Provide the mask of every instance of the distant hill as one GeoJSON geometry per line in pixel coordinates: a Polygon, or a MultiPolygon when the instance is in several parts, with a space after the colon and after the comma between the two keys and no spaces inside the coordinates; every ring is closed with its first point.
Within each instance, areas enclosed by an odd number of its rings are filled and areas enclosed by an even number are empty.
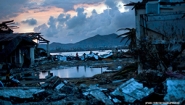
{"type": "MultiPolygon", "coordinates": [[[[122,38],[117,38],[117,34],[111,34],[107,35],[96,35],[92,37],[85,39],[76,43],[62,44],[63,43],[54,42],[49,45],[51,51],[72,51],[89,50],[98,50],[96,49],[100,50],[113,48],[118,47],[123,47],[125,44],[126,39],[121,42],[120,43],[121,39],[122,38]]],[[[44,48],[45,50],[46,46],[47,45],[40,44],[39,46],[40,48],[44,48]]]]}

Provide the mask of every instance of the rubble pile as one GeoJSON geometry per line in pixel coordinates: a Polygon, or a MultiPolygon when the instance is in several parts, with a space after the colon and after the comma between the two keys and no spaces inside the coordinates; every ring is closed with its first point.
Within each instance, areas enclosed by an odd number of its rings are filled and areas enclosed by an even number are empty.
{"type": "MultiPolygon", "coordinates": [[[[102,87],[98,84],[93,84],[95,85],[90,84],[89,86],[83,83],[78,86],[71,83],[65,80],[58,79],[58,77],[54,76],[47,80],[48,81],[44,83],[39,87],[21,87],[13,88],[9,87],[5,88],[0,88],[0,103],[6,103],[9,105],[13,104],[17,105],[32,104],[54,104],[58,105],[63,104],[70,104],[91,105],[103,105],[124,104],[134,104],[132,103],[139,104],[137,103],[142,104],[145,102],[149,102],[154,99],[154,95],[157,96],[156,94],[157,92],[156,87],[150,88],[144,86],[144,85],[133,78],[130,79],[126,81],[121,81],[121,85],[114,89],[113,89],[102,87]]],[[[184,80],[169,79],[168,78],[163,86],[167,88],[166,95],[160,98],[167,102],[178,102],[183,103],[185,99],[183,96],[185,90],[184,86],[185,84],[184,80]],[[181,94],[183,95],[178,95],[181,94]]]]}
{"type": "Polygon", "coordinates": [[[145,97],[154,92],[154,89],[153,88],[149,89],[147,87],[143,87],[143,84],[139,83],[132,78],[133,79],[131,79],[127,81],[117,88],[116,87],[116,91],[115,89],[111,94],[115,96],[122,96],[125,100],[127,102],[132,103],[136,101],[136,100],[140,100],[145,97]]]}

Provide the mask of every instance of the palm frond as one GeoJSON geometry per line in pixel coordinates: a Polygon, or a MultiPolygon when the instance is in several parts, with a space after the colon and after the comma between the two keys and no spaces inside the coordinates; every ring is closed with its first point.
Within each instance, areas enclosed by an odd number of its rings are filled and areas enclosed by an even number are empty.
{"type": "Polygon", "coordinates": [[[125,28],[125,30],[127,30],[131,31],[133,28],[125,28]]]}
{"type": "Polygon", "coordinates": [[[120,28],[122,29],[118,29],[117,31],[125,30],[125,28],[120,28]]]}
{"type": "Polygon", "coordinates": [[[131,32],[126,32],[126,33],[116,36],[119,37],[124,37],[129,35],[130,33],[131,32]]]}
{"type": "Polygon", "coordinates": [[[127,37],[128,37],[128,35],[119,35],[115,38],[124,37],[122,38],[127,37]]]}
{"type": "Polygon", "coordinates": [[[126,38],[128,37],[121,37],[123,38],[119,41],[121,42],[126,38]]]}
{"type": "Polygon", "coordinates": [[[122,29],[119,29],[116,31],[127,30],[131,31],[133,28],[120,28],[122,29]]]}
{"type": "Polygon", "coordinates": [[[125,44],[127,44],[129,40],[130,41],[129,48],[132,49],[132,47],[136,46],[136,29],[135,28],[122,28],[117,30],[117,31],[126,30],[127,32],[124,33],[123,34],[117,36],[117,39],[118,37],[122,37],[122,39],[119,41],[122,42],[125,39],[126,39],[125,44]],[[127,39],[126,38],[127,38],[127,39]]]}
{"type": "Polygon", "coordinates": [[[125,43],[126,44],[130,39],[129,37],[125,43]]]}

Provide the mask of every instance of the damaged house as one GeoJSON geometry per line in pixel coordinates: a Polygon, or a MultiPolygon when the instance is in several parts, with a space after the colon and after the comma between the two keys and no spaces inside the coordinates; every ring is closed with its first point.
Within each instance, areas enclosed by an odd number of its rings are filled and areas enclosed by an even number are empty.
{"type": "Polygon", "coordinates": [[[136,53],[139,55],[138,58],[139,63],[138,68],[138,72],[141,72],[142,69],[156,69],[164,71],[170,68],[176,69],[180,69],[180,65],[185,65],[185,64],[181,64],[179,63],[184,63],[181,56],[182,56],[182,53],[185,48],[185,2],[182,0],[143,0],[142,2],[134,3],[132,2],[124,6],[133,6],[133,9],[135,9],[136,28],[137,46],[136,53]]]}
{"type": "MultiPolygon", "coordinates": [[[[11,26],[8,26],[8,24],[12,24],[13,20],[11,21],[2,22],[0,25],[0,62],[3,63],[10,63],[16,67],[29,67],[34,64],[35,60],[35,49],[37,45],[37,43],[33,40],[35,40],[49,44],[49,41],[48,41],[41,37],[40,33],[13,33],[12,27],[11,26]]],[[[13,27],[14,29],[15,27],[15,26],[13,27]]],[[[48,53],[49,55],[49,52],[48,53]]]]}

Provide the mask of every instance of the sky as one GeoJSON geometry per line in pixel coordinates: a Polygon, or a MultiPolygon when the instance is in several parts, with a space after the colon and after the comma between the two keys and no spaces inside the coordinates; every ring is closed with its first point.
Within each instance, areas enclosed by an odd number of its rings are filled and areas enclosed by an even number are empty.
{"type": "MultiPolygon", "coordinates": [[[[132,7],[127,7],[123,5],[129,3],[130,3],[130,0],[0,0],[0,22],[11,20],[14,20],[15,25],[19,27],[18,29],[14,29],[14,33],[38,32],[40,32],[43,37],[51,42],[68,43],[74,43],[96,35],[106,35],[114,33],[121,34],[121,32],[117,32],[118,29],[123,28],[131,28],[135,27],[135,23],[134,10],[131,10],[132,7]]],[[[132,2],[137,2],[140,0],[132,0],[132,2]]]]}

